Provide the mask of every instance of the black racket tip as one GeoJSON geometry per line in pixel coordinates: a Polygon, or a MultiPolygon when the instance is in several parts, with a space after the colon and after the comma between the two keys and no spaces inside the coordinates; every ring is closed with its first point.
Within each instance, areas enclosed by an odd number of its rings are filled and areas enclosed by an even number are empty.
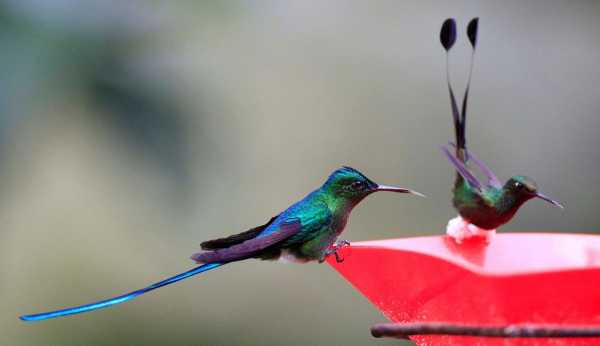
{"type": "Polygon", "coordinates": [[[440,32],[440,41],[445,50],[449,51],[455,43],[457,35],[456,32],[456,22],[454,18],[447,18],[443,23],[440,32]]]}
{"type": "Polygon", "coordinates": [[[473,48],[475,49],[477,41],[479,17],[474,17],[469,23],[467,27],[467,35],[470,42],[473,48]]]}

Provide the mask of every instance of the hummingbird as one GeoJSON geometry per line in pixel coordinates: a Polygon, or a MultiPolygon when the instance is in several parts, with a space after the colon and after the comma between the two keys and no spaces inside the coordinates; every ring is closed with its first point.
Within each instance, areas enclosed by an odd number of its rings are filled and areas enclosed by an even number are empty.
{"type": "Polygon", "coordinates": [[[233,262],[249,259],[275,260],[279,259],[298,262],[323,261],[328,255],[335,255],[337,262],[344,260],[338,255],[338,249],[349,244],[348,240],[337,240],[344,229],[353,208],[369,195],[375,192],[386,191],[424,196],[418,192],[404,188],[377,184],[355,169],[344,166],[331,174],[323,185],[264,224],[241,233],[222,238],[206,241],[200,244],[203,251],[190,256],[199,266],[143,288],[118,296],[89,304],[43,313],[21,316],[20,319],[26,321],[35,321],[87,312],[119,304],[156,289],[233,262]]]}
{"type": "Polygon", "coordinates": [[[460,243],[464,239],[474,236],[482,236],[488,240],[494,234],[496,229],[511,220],[517,211],[524,203],[533,198],[539,198],[552,204],[562,209],[563,205],[539,192],[535,181],[530,177],[519,175],[511,177],[504,185],[493,172],[466,147],[466,121],[467,105],[478,33],[479,18],[472,18],[467,27],[467,34],[472,50],[468,79],[463,100],[460,114],[450,81],[449,66],[449,52],[456,40],[456,23],[453,18],[449,18],[444,21],[440,33],[440,41],[446,52],[446,76],[452,111],[456,142],[442,148],[445,155],[455,168],[457,172],[453,190],[453,204],[460,217],[449,221],[446,232],[460,243]],[[474,164],[486,178],[486,183],[479,181],[469,168],[469,163],[474,164]]]}

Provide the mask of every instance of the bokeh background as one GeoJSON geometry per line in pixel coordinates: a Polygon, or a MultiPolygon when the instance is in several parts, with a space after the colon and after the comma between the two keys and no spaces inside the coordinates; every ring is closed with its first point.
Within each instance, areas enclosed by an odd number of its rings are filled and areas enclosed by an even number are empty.
{"type": "Polygon", "coordinates": [[[412,187],[431,196],[427,200],[391,194],[374,195],[354,211],[344,237],[355,240],[439,234],[454,213],[449,202],[454,173],[438,149],[453,136],[445,78],[445,58],[437,38],[441,22],[448,16],[458,17],[461,37],[451,56],[452,77],[460,95],[466,80],[470,49],[463,33],[468,19],[480,15],[480,43],[475,65],[468,131],[469,145],[504,178],[516,173],[534,176],[543,191],[567,205],[563,212],[540,201],[529,202],[504,230],[599,232],[600,165],[600,3],[592,1],[415,2],[387,1],[208,1],[2,0],[0,8],[0,345],[392,345],[400,342],[371,339],[368,326],[385,318],[326,265],[291,265],[246,261],[157,291],[131,303],[81,316],[28,324],[16,320],[18,315],[84,303],[129,291],[193,266],[189,258],[202,240],[222,236],[258,225],[320,185],[330,172],[341,165],[353,165],[378,182],[412,187]]]}

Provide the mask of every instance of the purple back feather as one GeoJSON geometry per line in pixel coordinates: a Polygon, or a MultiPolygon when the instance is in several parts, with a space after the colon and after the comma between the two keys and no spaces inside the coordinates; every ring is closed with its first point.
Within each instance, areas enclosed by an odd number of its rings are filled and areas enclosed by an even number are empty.
{"type": "MultiPolygon", "coordinates": [[[[487,165],[480,160],[473,154],[470,151],[466,154],[470,161],[471,161],[478,167],[488,180],[486,185],[496,188],[502,188],[502,183],[499,179],[487,165]]],[[[455,148],[457,146],[453,143],[449,143],[449,145],[455,148]]]]}
{"type": "Polygon", "coordinates": [[[226,248],[194,254],[191,258],[195,261],[199,263],[230,262],[250,258],[258,254],[263,250],[280,242],[281,242],[297,233],[301,228],[301,224],[299,220],[293,220],[295,221],[282,223],[277,231],[270,233],[264,236],[260,236],[226,248]]]}
{"type": "Polygon", "coordinates": [[[465,164],[453,155],[445,145],[441,148],[449,160],[455,167],[457,171],[472,187],[477,189],[481,191],[482,189],[482,185],[479,181],[470,171],[465,165],[465,164]]]}

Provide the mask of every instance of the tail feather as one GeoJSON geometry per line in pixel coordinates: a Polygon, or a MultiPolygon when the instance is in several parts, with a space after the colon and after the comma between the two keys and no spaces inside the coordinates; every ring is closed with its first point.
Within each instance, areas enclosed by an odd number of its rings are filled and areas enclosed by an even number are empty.
{"type": "Polygon", "coordinates": [[[462,108],[462,117],[460,123],[460,137],[461,138],[457,137],[457,156],[460,150],[460,154],[463,160],[464,161],[468,160],[466,149],[466,137],[465,133],[466,129],[466,121],[468,98],[474,62],[474,58],[476,47],[478,32],[478,24],[479,18],[475,16],[469,23],[467,27],[467,35],[472,47],[471,59],[468,77],[468,80],[463,99],[462,108]]]}
{"type": "Polygon", "coordinates": [[[74,307],[53,311],[35,314],[20,316],[19,318],[24,321],[36,321],[76,314],[87,312],[116,305],[127,301],[161,287],[172,284],[203,272],[211,270],[221,266],[224,263],[207,263],[199,266],[146,287],[132,292],[108,299],[92,303],[74,307]]]}
{"type": "Polygon", "coordinates": [[[456,39],[456,24],[453,18],[449,18],[443,23],[440,35],[442,45],[446,51],[446,67],[447,83],[450,96],[451,106],[455,131],[456,143],[456,156],[460,161],[465,162],[468,160],[466,148],[466,124],[467,102],[469,93],[474,56],[477,38],[478,26],[478,18],[473,18],[468,25],[467,32],[468,37],[473,49],[468,80],[462,104],[462,110],[459,111],[454,93],[450,82],[449,63],[449,51],[456,39]]]}
{"type": "Polygon", "coordinates": [[[465,157],[464,152],[466,148],[466,143],[464,131],[464,119],[461,119],[455,97],[449,79],[448,80],[448,87],[451,101],[451,105],[453,116],[455,132],[455,136],[457,145],[456,150],[456,155],[461,161],[465,162],[465,157]]]}
{"type": "MultiPolygon", "coordinates": [[[[456,40],[456,21],[452,18],[447,18],[444,22],[440,31],[440,41],[446,52],[446,71],[447,83],[450,99],[456,140],[458,147],[463,147],[464,139],[463,129],[461,117],[450,80],[449,65],[449,52],[456,40]]],[[[460,157],[458,149],[457,151],[457,156],[460,157]]]]}

